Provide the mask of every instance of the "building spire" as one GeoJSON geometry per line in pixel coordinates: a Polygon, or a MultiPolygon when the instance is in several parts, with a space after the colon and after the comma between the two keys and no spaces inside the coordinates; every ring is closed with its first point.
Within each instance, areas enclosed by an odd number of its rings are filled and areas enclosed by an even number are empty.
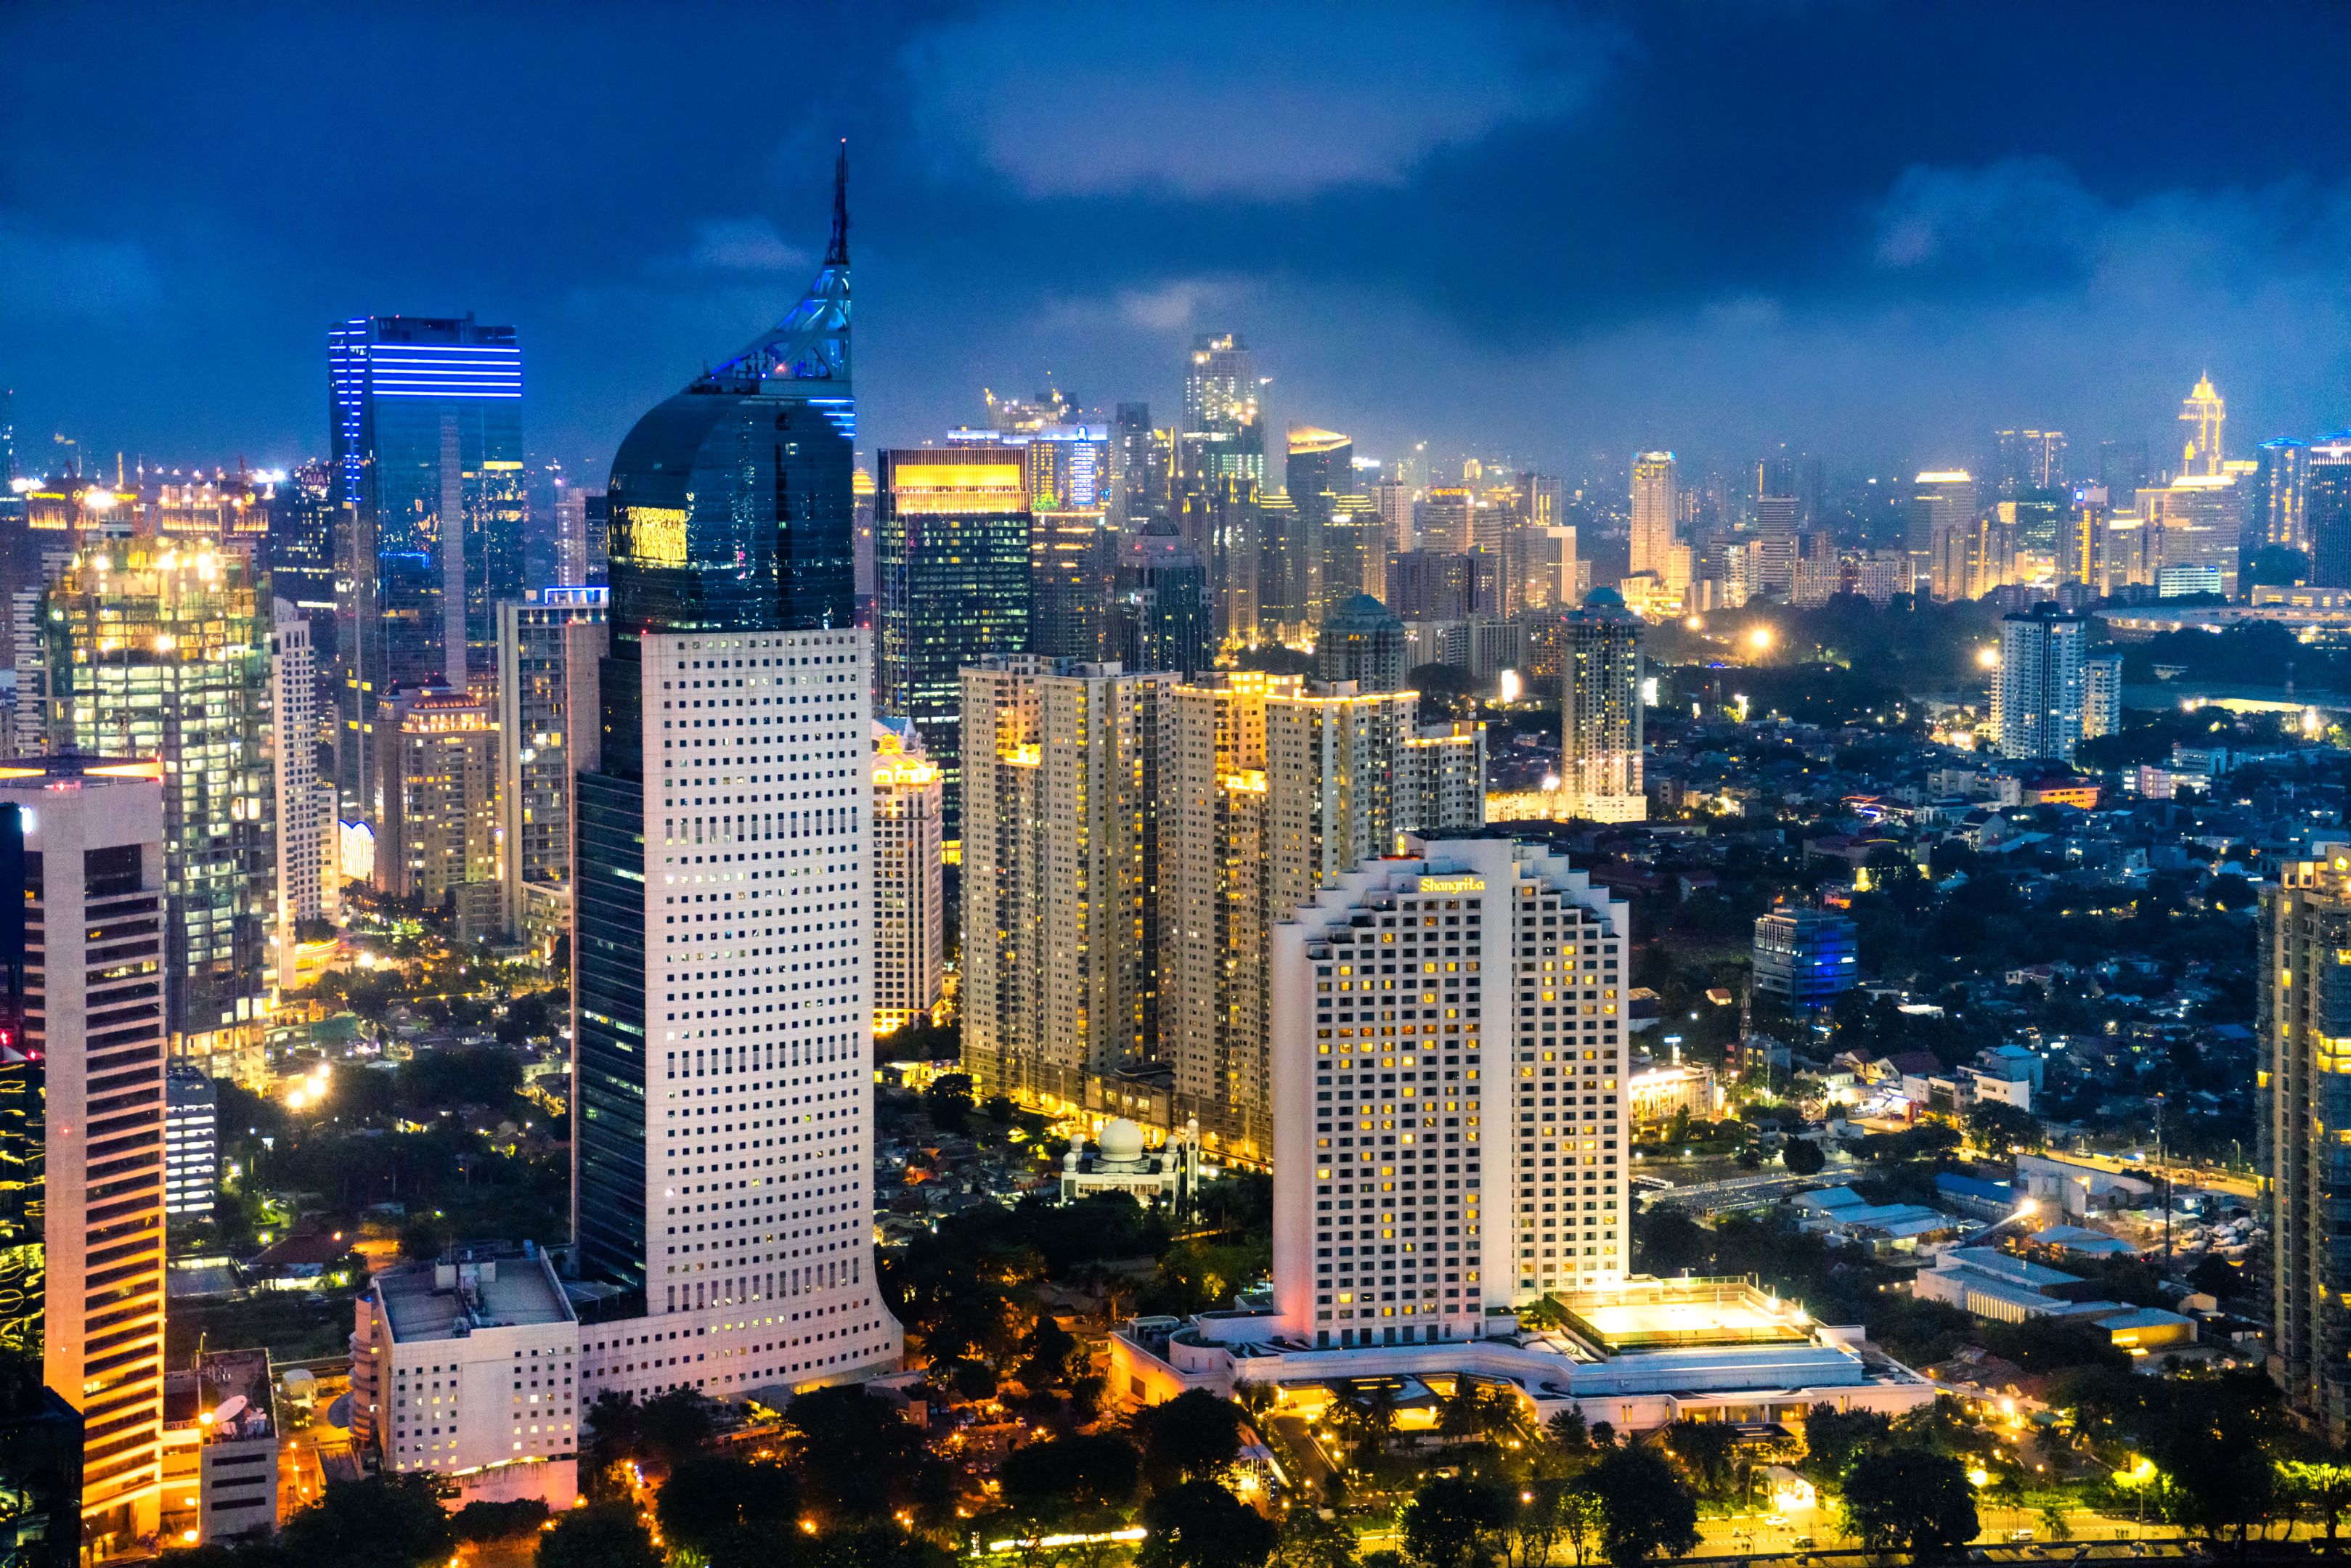
{"type": "Polygon", "coordinates": [[[837,159],[831,235],[825,266],[847,267],[849,262],[847,241],[848,221],[846,200],[846,138],[841,141],[837,159]]]}

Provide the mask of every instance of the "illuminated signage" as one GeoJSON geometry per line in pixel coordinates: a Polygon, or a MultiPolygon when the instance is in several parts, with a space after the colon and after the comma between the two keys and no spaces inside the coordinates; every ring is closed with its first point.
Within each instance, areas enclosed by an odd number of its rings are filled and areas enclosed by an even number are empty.
{"type": "Polygon", "coordinates": [[[1444,894],[1481,893],[1486,891],[1487,883],[1481,876],[1452,876],[1448,877],[1424,877],[1419,879],[1416,891],[1422,894],[1444,894]]]}

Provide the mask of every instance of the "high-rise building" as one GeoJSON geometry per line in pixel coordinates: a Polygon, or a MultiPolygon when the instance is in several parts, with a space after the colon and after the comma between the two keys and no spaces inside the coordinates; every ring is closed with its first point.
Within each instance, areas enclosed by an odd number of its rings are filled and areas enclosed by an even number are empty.
{"type": "Polygon", "coordinates": [[[2351,588],[2351,430],[2322,437],[2307,449],[2304,476],[2304,519],[2311,557],[2311,582],[2316,586],[2351,588]]]}
{"type": "Polygon", "coordinates": [[[965,1061],[984,1092],[1007,1092],[1034,1102],[1085,1106],[1087,1083],[1156,1053],[1161,1017],[1158,890],[1163,843],[1159,818],[1172,674],[1125,674],[1117,665],[1000,655],[967,665],[962,679],[967,811],[962,871],[964,948],[958,994],[965,1061]]]}
{"type": "Polygon", "coordinates": [[[2216,391],[2207,372],[2199,375],[2198,382],[2182,402],[2179,420],[2189,426],[2179,472],[2181,476],[2218,477],[2223,474],[2224,458],[2225,402],[2216,391]]]}
{"type": "Polygon", "coordinates": [[[340,685],[339,787],[347,808],[364,812],[380,770],[374,726],[381,702],[395,690],[439,680],[460,691],[491,662],[496,602],[519,595],[525,497],[521,426],[522,363],[513,328],[478,325],[470,315],[461,319],[381,316],[352,319],[329,330],[332,463],[340,516],[337,560],[340,685]]]}
{"type": "Polygon", "coordinates": [[[1393,553],[1387,566],[1388,605],[1405,622],[1464,620],[1472,615],[1499,615],[1501,601],[1499,560],[1492,557],[1470,553],[1447,554],[1426,551],[1393,553]]]}
{"type": "Polygon", "coordinates": [[[824,267],[805,298],[773,329],[642,418],[619,447],[611,474],[610,654],[601,662],[597,757],[581,758],[575,799],[574,1230],[580,1272],[615,1291],[582,1333],[582,1405],[606,1390],[638,1396],[684,1385],[723,1399],[757,1388],[841,1381],[895,1366],[900,1331],[880,1297],[872,1260],[871,695],[870,635],[854,624],[852,526],[854,414],[844,159],[824,267]],[[755,1115],[775,1124],[749,1151],[724,1131],[755,1115]]]}
{"type": "Polygon", "coordinates": [[[215,1207],[218,1181],[217,1088],[213,1079],[200,1069],[181,1062],[167,1069],[165,1078],[164,1161],[164,1211],[170,1218],[210,1218],[215,1207]]]}
{"type": "Polygon", "coordinates": [[[1792,598],[1798,549],[1799,500],[1794,495],[1759,495],[1756,499],[1757,536],[1747,575],[1750,592],[1774,592],[1784,601],[1792,598]]]}
{"type": "Polygon", "coordinates": [[[2059,490],[2066,486],[2066,436],[2061,430],[2006,429],[1996,432],[1992,477],[2000,498],[2014,499],[2028,492],[2059,490]]]}
{"type": "Polygon", "coordinates": [[[1178,487],[1206,491],[1237,481],[1254,493],[1267,484],[1261,399],[1262,384],[1256,372],[1253,354],[1236,333],[1199,335],[1191,352],[1186,379],[1183,423],[1178,450],[1178,487]]]}
{"type": "Polygon", "coordinates": [[[0,884],[24,890],[0,906],[0,960],[6,980],[0,1032],[0,1151],[15,1176],[0,1188],[0,1346],[41,1362],[44,1381],[78,1411],[82,1421],[82,1542],[92,1561],[125,1553],[161,1522],[165,1293],[165,971],[167,944],[164,789],[154,763],[62,758],[0,781],[0,884]]]}
{"type": "Polygon", "coordinates": [[[2054,574],[2059,584],[2080,583],[2095,593],[2104,593],[2107,587],[2110,552],[2109,529],[2113,511],[2103,486],[2085,486],[2074,490],[2055,553],[2054,574]]]}
{"type": "Polygon", "coordinates": [[[1404,767],[1398,786],[1397,819],[1452,833],[1469,832],[1486,825],[1486,793],[1488,775],[1487,737],[1483,723],[1459,720],[1419,727],[1404,743],[1404,767]]]}
{"type": "Polygon", "coordinates": [[[1359,513],[1350,510],[1344,522],[1339,521],[1339,504],[1356,500],[1353,440],[1339,433],[1301,426],[1289,432],[1285,486],[1295,513],[1292,554],[1302,558],[1295,572],[1308,581],[1306,622],[1318,625],[1330,606],[1363,591],[1364,530],[1354,523],[1359,513]]]}
{"type": "Polygon", "coordinates": [[[1992,720],[2001,756],[2012,758],[2046,758],[2072,762],[2083,734],[2085,704],[2084,664],[2090,626],[2086,618],[2061,612],[2054,603],[2043,603],[2028,612],[2006,615],[2001,622],[2000,664],[1992,681],[1992,720]]]}
{"type": "Polygon", "coordinates": [[[1813,1009],[1825,1006],[1858,983],[1857,930],[1853,920],[1840,914],[1811,908],[1781,906],[1757,918],[1753,930],[1751,971],[1756,992],[1775,998],[1792,1009],[1813,1009]]]}
{"type": "Polygon", "coordinates": [[[904,721],[874,724],[872,768],[873,859],[872,904],[874,933],[873,1031],[886,1035],[913,1021],[933,1018],[942,999],[945,965],[941,777],[938,768],[927,759],[918,730],[904,721]]]}
{"type": "Polygon", "coordinates": [[[48,731],[53,752],[160,758],[162,768],[172,982],[165,988],[175,1057],[210,1057],[258,1047],[268,1010],[269,942],[277,902],[271,814],[269,620],[243,551],[141,537],[122,540],[86,539],[46,599],[48,731]]]}
{"type": "Polygon", "coordinates": [[[496,789],[500,840],[502,916],[507,935],[527,936],[545,959],[556,933],[568,933],[572,849],[571,800],[580,730],[596,723],[596,670],[609,644],[605,622],[608,591],[605,587],[554,586],[498,606],[496,721],[496,789]]]}
{"type": "Polygon", "coordinates": [[[1406,685],[1405,629],[1402,621],[1376,599],[1359,593],[1335,608],[1323,621],[1315,644],[1316,677],[1324,683],[1353,682],[1359,692],[1397,692],[1406,685]]]}
{"type": "Polygon", "coordinates": [[[319,778],[319,692],[311,635],[316,623],[291,602],[280,597],[273,601],[273,626],[269,646],[271,800],[270,821],[275,826],[275,898],[270,919],[277,985],[287,990],[297,986],[295,951],[303,924],[322,919],[328,906],[337,819],[333,788],[319,778]]]}
{"type": "Polygon", "coordinates": [[[1097,661],[1103,657],[1109,638],[1119,541],[1100,511],[1037,511],[1029,525],[1029,651],[1047,656],[1097,661]]]}
{"type": "Polygon", "coordinates": [[[1646,817],[1644,773],[1643,622],[1626,609],[1615,591],[1601,587],[1588,595],[1583,608],[1563,617],[1559,635],[1562,737],[1562,783],[1572,816],[1604,821],[1638,821],[1646,817]]]}
{"type": "Polygon", "coordinates": [[[2312,547],[2306,525],[2304,486],[2310,444],[2287,437],[2279,437],[2260,444],[2251,505],[2252,537],[2255,544],[2308,552],[2312,547]]]}
{"type": "Polygon", "coordinates": [[[2084,660],[2084,696],[2081,737],[2085,740],[2121,733],[2123,727],[2122,686],[2125,657],[2118,650],[2088,654],[2084,660]]]}
{"type": "Polygon", "coordinates": [[[1383,474],[1374,489],[1374,509],[1381,520],[1384,549],[1391,552],[1411,551],[1418,548],[1415,515],[1416,498],[1413,486],[1402,474],[1392,469],[1383,474]]]}
{"type": "Polygon", "coordinates": [[[2139,513],[2146,520],[2149,574],[2162,598],[2205,592],[2235,596],[2245,520],[2245,496],[2239,474],[2184,474],[2164,487],[2141,490],[2137,497],[2139,513]]]}
{"type": "Polygon", "coordinates": [[[381,705],[377,723],[387,743],[379,751],[382,768],[376,792],[375,884],[383,892],[432,910],[451,909],[462,939],[484,940],[501,930],[501,886],[507,867],[498,831],[498,725],[495,708],[474,694],[431,685],[396,694],[381,705]]]}
{"type": "Polygon", "coordinates": [[[1172,446],[1166,432],[1153,429],[1148,402],[1122,402],[1116,405],[1111,434],[1112,512],[1123,531],[1139,532],[1150,523],[1167,519],[1172,514],[1172,446]]]}
{"type": "Polygon", "coordinates": [[[1475,497],[1469,489],[1455,486],[1441,486],[1429,489],[1417,505],[1414,534],[1416,545],[1424,550],[1449,554],[1468,554],[1475,549],[1475,497]]]}
{"type": "Polygon", "coordinates": [[[1949,599],[1963,596],[1968,581],[1969,542],[1977,530],[1977,494],[1974,478],[1968,471],[1956,469],[1923,471],[1917,477],[1907,517],[1907,546],[1915,577],[1928,578],[1935,598],[1949,599]]]}
{"type": "Polygon", "coordinates": [[[1192,674],[1210,667],[1214,642],[1206,570],[1198,556],[1185,542],[1172,523],[1155,522],[1120,541],[1111,627],[1111,649],[1126,670],[1192,674]]]}
{"type": "Polygon", "coordinates": [[[2259,1107],[2257,1155],[2269,1225],[2269,1364],[2290,1408],[2320,1425],[2338,1441],[2351,1430],[2351,1259],[2335,1241],[2351,1217],[2351,1202],[2335,1178],[2337,1130],[2351,1124],[2351,1079],[2340,1044],[2351,1026],[2351,844],[2315,844],[2308,857],[2283,861],[2262,896],[2256,963],[2259,1107]]]}
{"type": "Polygon", "coordinates": [[[1632,468],[1630,572],[1635,575],[1654,574],[1661,588],[1675,592],[1688,585],[1687,554],[1675,541],[1680,509],[1677,460],[1671,452],[1657,451],[1639,454],[1632,468]]]}
{"type": "Polygon", "coordinates": [[[607,564],[606,522],[607,513],[604,497],[576,483],[559,479],[555,490],[554,585],[571,588],[603,585],[607,564]]]}
{"type": "Polygon", "coordinates": [[[1352,868],[1276,930],[1270,955],[1275,1120],[1274,1303],[1287,1332],[1321,1347],[1481,1339],[1487,1317],[1563,1289],[1614,1283],[1627,1273],[1630,1243],[1629,1122],[1625,1111],[1627,911],[1560,856],[1505,840],[1426,841],[1352,868]],[[1364,1227],[1419,1232],[1394,1252],[1345,1243],[1364,1227]]]}
{"type": "Polygon", "coordinates": [[[1026,652],[1031,638],[1031,524],[1020,449],[998,444],[883,451],[880,457],[878,528],[879,707],[883,717],[914,722],[943,774],[945,830],[950,842],[959,837],[959,675],[963,666],[992,654],[1026,652]]]}
{"type": "Polygon", "coordinates": [[[311,624],[311,642],[323,695],[331,695],[326,680],[336,651],[336,577],[337,520],[340,508],[331,468],[322,461],[303,464],[270,486],[266,550],[273,596],[290,601],[311,624]]]}

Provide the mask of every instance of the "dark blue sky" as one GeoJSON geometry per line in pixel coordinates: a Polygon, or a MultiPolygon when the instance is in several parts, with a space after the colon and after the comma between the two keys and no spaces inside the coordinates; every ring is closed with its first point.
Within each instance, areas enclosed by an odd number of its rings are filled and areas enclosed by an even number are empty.
{"type": "Polygon", "coordinates": [[[287,461],[323,445],[326,324],[363,311],[474,312],[522,331],[535,451],[600,466],[637,413],[752,336],[794,299],[821,246],[831,143],[849,137],[864,441],[906,444],[981,413],[980,394],[1058,383],[1092,403],[1143,397],[1172,417],[1182,351],[1196,330],[1238,329],[1259,350],[1275,420],[1348,429],[1372,455],[1413,440],[1579,472],[1589,452],[1661,443],[1728,461],[1782,439],[1854,464],[1966,460],[1997,423],[2172,442],[2175,402],[2207,364],[2231,403],[2231,445],[2351,424],[2351,118],[2340,109],[2351,9],[2317,5],[1718,0],[1562,6],[1199,0],[1110,5],[550,4],[521,5],[0,5],[0,385],[13,386],[24,455],[37,463],[50,431],[170,461],[287,461]]]}

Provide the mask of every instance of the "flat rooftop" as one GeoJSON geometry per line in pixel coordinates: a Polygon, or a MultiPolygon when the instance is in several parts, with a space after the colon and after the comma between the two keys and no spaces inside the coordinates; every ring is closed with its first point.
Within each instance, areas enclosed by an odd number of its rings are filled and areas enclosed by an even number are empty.
{"type": "Polygon", "coordinates": [[[557,1324],[574,1321],[571,1307],[543,1253],[516,1250],[490,1254],[461,1253],[455,1260],[407,1265],[377,1275],[373,1282],[385,1309],[394,1343],[408,1343],[451,1339],[489,1329],[557,1324]]]}
{"type": "Polygon", "coordinates": [[[1695,1278],[1632,1281],[1618,1288],[1563,1295],[1559,1301],[1572,1329],[1610,1356],[1632,1351],[1806,1343],[1812,1338],[1812,1322],[1798,1303],[1772,1296],[1742,1279],[1695,1278]]]}

